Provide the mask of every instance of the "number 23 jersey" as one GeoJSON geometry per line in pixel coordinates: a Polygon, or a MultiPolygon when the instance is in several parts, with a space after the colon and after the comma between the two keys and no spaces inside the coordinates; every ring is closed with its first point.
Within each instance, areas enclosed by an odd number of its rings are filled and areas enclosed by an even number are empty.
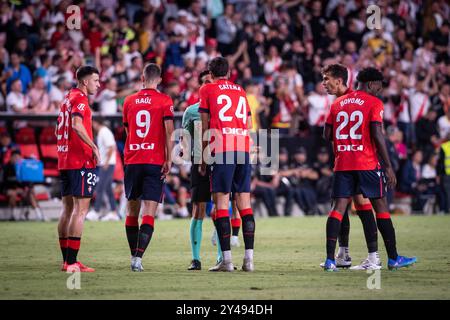
{"type": "Polygon", "coordinates": [[[173,103],[171,98],[155,89],[143,89],[138,92],[126,98],[123,105],[123,120],[124,126],[128,128],[128,134],[126,140],[124,154],[124,161],[126,165],[131,164],[146,164],[163,165],[165,158],[165,148],[166,140],[164,120],[173,120],[173,103]]]}
{"type": "Polygon", "coordinates": [[[332,104],[325,124],[332,125],[333,142],[335,157],[335,171],[366,170],[372,170],[376,168],[379,162],[376,147],[370,134],[370,123],[375,122],[382,123],[384,110],[382,101],[375,97],[363,91],[358,90],[337,98],[332,104]]]}

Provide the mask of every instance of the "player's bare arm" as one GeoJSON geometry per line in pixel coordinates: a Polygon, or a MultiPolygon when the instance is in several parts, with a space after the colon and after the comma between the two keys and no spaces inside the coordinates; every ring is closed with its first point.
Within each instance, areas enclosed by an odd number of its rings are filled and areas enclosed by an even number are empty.
{"type": "Polygon", "coordinates": [[[378,152],[385,165],[387,181],[389,188],[395,188],[396,184],[396,177],[391,165],[386,146],[384,137],[382,131],[382,124],[378,122],[372,122],[370,125],[371,135],[374,142],[376,146],[378,152]]]}
{"type": "Polygon", "coordinates": [[[82,118],[78,116],[73,116],[72,119],[72,127],[74,131],[75,131],[82,141],[92,148],[94,155],[95,158],[98,164],[100,161],[100,157],[99,152],[97,147],[94,143],[90,138],[84,126],[83,125],[82,118]]]}
{"type": "Polygon", "coordinates": [[[165,177],[169,172],[171,167],[172,161],[172,157],[171,152],[173,149],[173,144],[174,144],[171,138],[174,130],[174,124],[172,119],[169,119],[164,121],[165,132],[166,146],[166,158],[161,170],[162,174],[162,179],[166,178],[165,177]]]}

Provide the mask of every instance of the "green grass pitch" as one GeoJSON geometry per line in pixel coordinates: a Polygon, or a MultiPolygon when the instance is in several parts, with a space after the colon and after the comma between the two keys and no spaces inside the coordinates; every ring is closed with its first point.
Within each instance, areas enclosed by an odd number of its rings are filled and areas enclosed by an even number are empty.
{"type": "MultiPolygon", "coordinates": [[[[202,250],[203,271],[186,271],[191,259],[189,237],[189,220],[155,221],[155,234],[143,260],[145,272],[133,274],[129,269],[129,250],[122,222],[86,222],[79,257],[81,261],[98,270],[92,274],[81,274],[80,283],[81,289],[68,290],[66,282],[70,274],[59,271],[61,256],[57,242],[56,223],[23,222],[19,223],[0,222],[0,299],[246,299],[450,299],[450,216],[412,217],[393,217],[400,254],[417,256],[419,261],[415,266],[393,272],[385,269],[387,259],[381,236],[379,236],[379,246],[383,264],[380,281],[381,289],[367,289],[369,275],[365,272],[345,270],[335,273],[326,273],[318,266],[325,258],[325,217],[257,219],[255,249],[255,272],[211,273],[206,270],[214,264],[216,251],[210,242],[212,223],[206,219],[204,223],[202,250]]],[[[351,216],[350,252],[355,263],[365,258],[367,254],[361,224],[357,217],[351,216]]],[[[241,247],[232,249],[234,262],[240,269],[244,251],[241,234],[241,247]]]]}

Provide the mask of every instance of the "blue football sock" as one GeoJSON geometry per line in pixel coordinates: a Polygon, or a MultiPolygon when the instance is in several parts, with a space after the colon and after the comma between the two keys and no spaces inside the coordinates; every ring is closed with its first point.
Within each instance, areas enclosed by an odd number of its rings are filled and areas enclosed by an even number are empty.
{"type": "Polygon", "coordinates": [[[200,252],[200,245],[202,234],[201,236],[202,226],[202,220],[200,220],[192,218],[191,220],[190,229],[190,236],[192,255],[192,259],[195,260],[200,260],[199,254],[200,252]],[[200,234],[199,236],[199,232],[200,230],[200,234]]]}

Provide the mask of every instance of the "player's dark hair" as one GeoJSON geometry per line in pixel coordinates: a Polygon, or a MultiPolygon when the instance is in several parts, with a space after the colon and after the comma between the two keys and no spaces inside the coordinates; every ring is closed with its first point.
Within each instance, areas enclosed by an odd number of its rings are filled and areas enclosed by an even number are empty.
{"type": "Polygon", "coordinates": [[[215,78],[227,76],[229,69],[229,65],[227,59],[223,57],[217,57],[213,59],[208,63],[208,68],[213,76],[215,78]]]}
{"type": "Polygon", "coordinates": [[[81,66],[83,67],[79,67],[76,72],[76,79],[79,81],[83,80],[84,78],[93,74],[98,74],[99,76],[99,71],[95,67],[89,66],[81,66]]]}
{"type": "Polygon", "coordinates": [[[152,63],[148,63],[144,68],[144,72],[143,72],[146,83],[147,82],[154,80],[159,79],[161,75],[161,71],[160,67],[156,64],[152,63]]]}
{"type": "Polygon", "coordinates": [[[363,69],[358,73],[357,78],[356,78],[358,82],[364,83],[376,81],[383,81],[384,77],[382,73],[377,69],[372,67],[368,67],[363,69]]]}
{"type": "Polygon", "coordinates": [[[210,71],[208,70],[203,70],[198,76],[198,80],[199,84],[203,84],[202,78],[210,73],[210,71]]]}
{"type": "Polygon", "coordinates": [[[330,64],[321,69],[322,76],[323,75],[327,74],[334,78],[342,79],[343,83],[346,84],[348,79],[348,73],[347,69],[344,65],[340,64],[330,64]]]}

